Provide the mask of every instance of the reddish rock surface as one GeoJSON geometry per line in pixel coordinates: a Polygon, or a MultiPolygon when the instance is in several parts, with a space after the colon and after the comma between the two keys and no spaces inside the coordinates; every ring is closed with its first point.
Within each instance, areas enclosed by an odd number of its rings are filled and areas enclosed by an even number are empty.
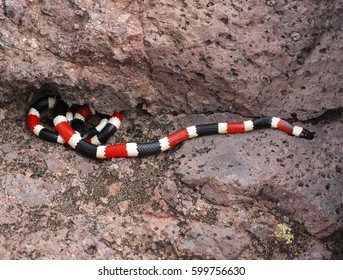
{"type": "Polygon", "coordinates": [[[153,115],[164,111],[175,112],[204,112],[229,111],[247,115],[275,114],[289,117],[290,113],[295,113],[303,120],[319,116],[327,110],[342,106],[343,71],[332,65],[342,65],[342,33],[341,28],[342,2],[337,0],[325,4],[321,1],[244,1],[155,1],[66,1],[18,1],[4,0],[0,11],[1,31],[0,35],[1,61],[0,65],[2,100],[13,100],[21,93],[47,91],[73,99],[81,103],[85,101],[109,113],[116,109],[128,109],[141,104],[153,115]]]}
{"type": "Polygon", "coordinates": [[[343,201],[342,151],[343,61],[341,18],[343,12],[342,1],[219,1],[57,1],[4,0],[0,4],[0,203],[0,259],[234,259],[342,259],[343,201]],[[265,130],[244,134],[212,136],[194,139],[164,154],[138,159],[90,160],[63,146],[45,142],[37,138],[26,128],[26,112],[32,101],[44,94],[56,94],[80,104],[87,102],[100,111],[124,110],[125,121],[115,140],[142,142],[168,134],[181,127],[199,123],[246,119],[252,116],[275,115],[287,118],[316,132],[315,140],[310,141],[291,137],[279,131],[265,130]],[[287,225],[292,233],[279,237],[278,231],[281,224],[287,225]]]}

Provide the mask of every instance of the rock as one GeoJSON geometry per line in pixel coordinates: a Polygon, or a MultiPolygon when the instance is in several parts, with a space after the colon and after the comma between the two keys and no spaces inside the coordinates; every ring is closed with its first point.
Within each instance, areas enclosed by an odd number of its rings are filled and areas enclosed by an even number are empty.
{"type": "Polygon", "coordinates": [[[24,0],[5,0],[3,6],[4,13],[11,21],[17,25],[20,25],[22,21],[22,17],[24,16],[27,6],[26,1],[24,0]]]}
{"type": "Polygon", "coordinates": [[[53,1],[33,2],[7,0],[2,7],[2,27],[0,39],[1,54],[0,63],[2,101],[14,100],[19,93],[34,94],[41,92],[61,95],[79,103],[89,103],[97,109],[109,113],[119,109],[128,110],[140,105],[154,115],[164,112],[188,113],[225,111],[236,112],[247,116],[274,115],[285,117],[295,114],[302,120],[318,117],[328,110],[343,106],[342,95],[342,69],[331,65],[342,65],[341,45],[342,35],[340,24],[343,10],[341,1],[336,0],[325,4],[308,0],[294,2],[279,1],[272,5],[265,2],[258,4],[251,2],[218,2],[201,0],[194,3],[182,3],[166,0],[141,3],[137,1],[114,3],[108,0],[95,5],[93,1],[53,1]]]}
{"type": "Polygon", "coordinates": [[[241,255],[243,251],[247,250],[249,247],[249,238],[247,234],[236,230],[232,228],[231,229],[223,227],[216,227],[206,224],[194,222],[189,224],[184,233],[180,232],[180,229],[176,227],[167,228],[167,236],[171,231],[174,237],[172,242],[179,257],[195,259],[199,258],[204,259],[204,258],[213,259],[235,259],[241,255]],[[180,239],[179,235],[183,236],[180,239]]]}
{"type": "Polygon", "coordinates": [[[15,43],[14,39],[11,36],[6,30],[0,32],[0,46],[2,47],[6,47],[10,48],[14,47],[15,43]]]}
{"type": "Polygon", "coordinates": [[[342,32],[341,27],[342,1],[257,1],[105,1],[76,0],[64,1],[4,1],[0,3],[0,160],[0,259],[338,259],[342,254],[343,211],[342,152],[342,32]],[[269,129],[242,134],[209,136],[190,140],[168,152],[146,158],[99,161],[88,159],[61,145],[45,142],[34,136],[27,128],[26,114],[31,102],[46,94],[59,95],[80,104],[88,103],[101,112],[124,111],[125,122],[113,142],[146,142],[171,133],[177,129],[194,124],[240,120],[262,115],[278,115],[316,132],[312,141],[291,137],[279,131],[269,129]],[[280,226],[288,230],[280,235],[280,226]]]}
{"type": "Polygon", "coordinates": [[[232,135],[225,137],[212,136],[204,138],[199,138],[184,144],[182,150],[178,152],[178,157],[181,163],[176,172],[184,183],[200,191],[205,198],[216,204],[228,206],[238,202],[247,203],[260,198],[267,198],[275,202],[275,206],[282,211],[291,215],[294,220],[303,224],[308,232],[319,237],[327,237],[343,227],[343,216],[342,207],[343,195],[341,188],[343,184],[342,170],[342,159],[340,152],[342,133],[340,120],[330,124],[323,125],[322,129],[316,130],[316,139],[310,142],[286,136],[276,131],[264,131],[254,132],[250,134],[232,135]],[[186,156],[188,154],[195,155],[190,158],[186,156]]]}
{"type": "MultiPolygon", "coordinates": [[[[145,39],[148,43],[148,55],[152,62],[153,78],[158,82],[161,92],[171,92],[171,95],[163,94],[157,97],[160,102],[156,103],[160,108],[161,104],[173,104],[176,100],[181,108],[187,112],[191,109],[196,112],[213,111],[221,110],[239,112],[246,115],[276,114],[282,116],[286,113],[292,111],[302,119],[306,119],[311,115],[319,116],[318,109],[335,108],[336,96],[341,93],[342,82],[335,88],[336,81],[331,80],[332,75],[342,76],[342,70],[334,73],[330,65],[338,63],[337,58],[341,52],[339,45],[342,40],[342,33],[339,29],[339,19],[334,16],[334,22],[338,24],[332,31],[325,32],[327,22],[333,15],[342,12],[342,4],[336,1],[332,6],[310,5],[305,1],[290,4],[285,1],[279,1],[272,6],[241,1],[233,5],[228,2],[218,3],[214,1],[199,1],[195,3],[175,5],[166,0],[167,9],[161,9],[157,5],[147,12],[148,23],[147,27],[148,33],[145,39]],[[323,20],[315,28],[312,13],[318,13],[323,20]],[[319,91],[327,93],[324,104],[319,101],[321,95],[319,91]],[[330,52],[336,53],[329,59],[325,45],[330,45],[330,52]],[[318,79],[327,81],[324,87],[315,83],[318,79]]],[[[342,104],[342,99],[337,103],[342,104]]]]}

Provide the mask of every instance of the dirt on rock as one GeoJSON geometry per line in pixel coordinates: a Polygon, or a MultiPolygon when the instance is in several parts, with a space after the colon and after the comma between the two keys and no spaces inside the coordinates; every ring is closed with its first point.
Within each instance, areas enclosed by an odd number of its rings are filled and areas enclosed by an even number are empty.
{"type": "Polygon", "coordinates": [[[343,10],[342,1],[216,1],[92,1],[88,0],[18,1],[5,0],[0,3],[0,193],[0,259],[342,259],[343,253],[343,140],[343,36],[341,22],[343,10]],[[192,139],[164,153],[142,158],[94,160],[85,157],[65,146],[43,141],[32,134],[27,127],[26,115],[31,103],[44,95],[56,95],[79,104],[88,103],[100,112],[124,111],[124,123],[111,142],[147,142],[169,134],[180,128],[196,124],[246,120],[252,117],[276,115],[315,132],[315,138],[311,141],[290,136],[282,132],[268,129],[233,135],[214,135],[192,139]]]}

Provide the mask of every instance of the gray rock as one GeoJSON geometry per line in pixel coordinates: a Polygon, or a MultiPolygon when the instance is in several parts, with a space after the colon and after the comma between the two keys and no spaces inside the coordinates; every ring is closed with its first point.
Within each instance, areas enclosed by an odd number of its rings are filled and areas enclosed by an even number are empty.
{"type": "Polygon", "coordinates": [[[25,0],[4,0],[3,3],[4,14],[14,23],[17,25],[20,25],[23,17],[26,11],[27,5],[25,0]]]}

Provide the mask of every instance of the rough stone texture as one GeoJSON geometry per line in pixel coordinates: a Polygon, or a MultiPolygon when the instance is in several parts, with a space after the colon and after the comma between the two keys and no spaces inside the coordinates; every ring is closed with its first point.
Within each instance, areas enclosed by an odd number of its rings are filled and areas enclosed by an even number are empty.
{"type": "MultiPolygon", "coordinates": [[[[342,167],[342,121],[338,121],[336,124],[316,132],[316,143],[302,143],[296,138],[284,138],[274,131],[262,131],[252,134],[230,135],[227,140],[219,137],[210,137],[194,140],[198,143],[184,143],[185,149],[198,156],[194,158],[186,157],[180,158],[180,165],[177,171],[181,178],[182,182],[195,188],[203,194],[206,198],[214,203],[229,206],[235,201],[250,202],[255,199],[267,198],[275,203],[276,207],[286,213],[292,213],[293,218],[304,226],[309,233],[319,237],[324,237],[333,233],[342,227],[343,194],[342,189],[343,184],[342,167]]],[[[222,116],[215,119],[233,119],[222,116]]]]}
{"type": "Polygon", "coordinates": [[[17,1],[5,0],[0,2],[0,159],[0,259],[7,259],[252,259],[341,259],[343,254],[343,175],[342,149],[343,60],[341,20],[342,16],[342,1],[178,1],[17,1]],[[278,131],[266,130],[244,134],[212,136],[194,139],[169,152],[141,159],[90,160],[63,146],[42,141],[27,130],[26,113],[30,103],[41,95],[47,93],[60,95],[81,104],[86,101],[102,112],[110,113],[115,109],[125,110],[125,122],[115,141],[144,141],[155,139],[191,124],[245,119],[249,116],[278,115],[291,119],[316,132],[313,142],[292,137],[278,131]],[[291,244],[276,235],[280,224],[288,225],[293,236],[291,244]]]}
{"type": "MultiPolygon", "coordinates": [[[[9,132],[0,136],[0,204],[0,258],[31,259],[192,259],[336,259],[342,256],[343,199],[342,184],[342,112],[306,126],[317,132],[315,140],[309,141],[288,136],[281,132],[272,130],[257,131],[245,134],[209,136],[188,141],[178,148],[159,155],[138,159],[120,159],[104,161],[90,160],[61,145],[46,142],[34,137],[26,127],[25,102],[9,103],[0,110],[0,130],[9,132]],[[276,236],[278,224],[286,224],[292,231],[294,238],[290,245],[276,236]]],[[[240,119],[237,115],[225,114],[181,116],[174,117],[170,115],[156,118],[147,116],[144,111],[133,111],[125,114],[126,120],[117,136],[117,141],[147,141],[149,135],[154,138],[196,121],[209,122],[225,119],[240,119]]]]}
{"type": "Polygon", "coordinates": [[[204,112],[229,111],[247,115],[277,115],[289,117],[290,113],[295,113],[302,120],[318,117],[327,110],[343,106],[343,70],[332,65],[343,65],[341,19],[343,15],[342,2],[337,0],[326,3],[319,1],[211,1],[207,0],[193,1],[110,1],[103,0],[96,2],[88,0],[16,1],[4,0],[0,12],[1,29],[0,34],[1,61],[0,65],[2,101],[13,100],[21,93],[47,91],[64,96],[82,103],[86,101],[97,108],[109,113],[116,109],[129,109],[141,104],[154,115],[162,111],[177,112],[204,112]]]}

